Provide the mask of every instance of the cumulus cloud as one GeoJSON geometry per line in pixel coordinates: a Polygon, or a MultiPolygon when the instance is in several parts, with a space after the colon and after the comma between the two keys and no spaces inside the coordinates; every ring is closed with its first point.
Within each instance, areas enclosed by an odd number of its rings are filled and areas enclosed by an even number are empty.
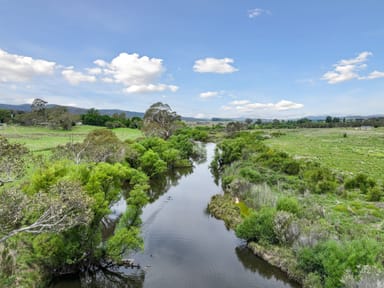
{"type": "Polygon", "coordinates": [[[363,69],[367,68],[367,64],[365,63],[368,59],[369,56],[372,56],[372,53],[368,51],[365,51],[360,53],[357,57],[350,59],[345,59],[340,61],[336,64],[333,65],[334,69],[325,73],[321,79],[326,81],[330,84],[335,84],[354,79],[363,80],[380,78],[384,77],[384,73],[376,70],[372,72],[367,76],[363,76],[359,75],[359,71],[363,70],[363,69]]]}
{"type": "Polygon", "coordinates": [[[239,105],[245,105],[250,103],[250,101],[246,100],[236,100],[229,103],[232,105],[236,105],[234,106],[239,105]]]}
{"type": "Polygon", "coordinates": [[[228,106],[223,106],[222,109],[226,111],[232,110],[235,111],[240,112],[249,113],[261,110],[279,111],[283,111],[295,109],[299,109],[304,107],[304,105],[299,103],[295,103],[291,101],[286,100],[282,100],[276,103],[253,103],[247,100],[238,100],[230,102],[228,106]]]}
{"type": "Polygon", "coordinates": [[[384,78],[384,72],[381,72],[376,70],[372,72],[369,75],[364,78],[365,79],[371,79],[384,78]]]}
{"type": "Polygon", "coordinates": [[[250,18],[254,18],[260,16],[264,14],[270,15],[272,13],[268,10],[267,10],[259,8],[256,8],[248,10],[248,17],[250,18]]]}
{"type": "Polygon", "coordinates": [[[204,98],[203,99],[215,97],[219,95],[219,92],[215,91],[206,91],[208,92],[203,92],[199,94],[200,98],[204,98]]]}
{"type": "Polygon", "coordinates": [[[176,92],[178,89],[178,87],[174,85],[156,84],[158,85],[153,84],[150,84],[146,85],[134,85],[128,86],[125,90],[125,92],[130,93],[143,93],[158,92],[162,92],[168,90],[172,92],[176,92]]]}
{"type": "Polygon", "coordinates": [[[140,57],[137,53],[130,54],[126,53],[121,53],[110,62],[110,63],[100,59],[93,62],[99,67],[95,68],[91,68],[89,71],[103,75],[102,81],[108,83],[116,83],[123,84],[126,88],[123,90],[128,93],[136,93],[159,92],[168,90],[173,92],[177,91],[178,87],[174,85],[169,85],[156,83],[165,70],[162,64],[163,59],[151,58],[144,56],[140,57]]]}
{"type": "Polygon", "coordinates": [[[53,74],[57,63],[39,59],[34,59],[30,57],[7,53],[5,50],[0,49],[0,82],[23,82],[31,80],[33,77],[43,75],[49,75],[53,74]]]}
{"type": "Polygon", "coordinates": [[[73,70],[73,67],[68,67],[61,72],[64,78],[72,85],[76,85],[82,82],[90,82],[88,83],[96,82],[96,77],[92,75],[88,75],[81,72],[80,72],[73,70]]]}
{"type": "Polygon", "coordinates": [[[93,75],[98,75],[102,73],[102,69],[98,67],[94,67],[96,68],[88,68],[86,69],[88,73],[88,74],[93,75]]]}
{"type": "Polygon", "coordinates": [[[231,65],[234,61],[233,59],[229,58],[224,58],[220,59],[214,58],[206,58],[204,59],[200,59],[195,61],[193,68],[194,71],[200,73],[216,73],[220,74],[231,73],[238,71],[239,70],[231,65]]]}

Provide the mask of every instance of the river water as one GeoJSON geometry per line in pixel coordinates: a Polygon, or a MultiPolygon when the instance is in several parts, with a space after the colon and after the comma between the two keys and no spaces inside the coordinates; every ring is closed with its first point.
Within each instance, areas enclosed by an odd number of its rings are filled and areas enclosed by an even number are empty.
{"type": "MultiPolygon", "coordinates": [[[[114,274],[98,273],[86,286],[83,280],[83,286],[92,287],[141,287],[156,288],[237,287],[299,287],[294,283],[290,282],[285,275],[275,268],[255,256],[244,246],[244,242],[237,238],[232,231],[227,230],[223,222],[212,217],[206,211],[207,205],[213,195],[221,193],[221,189],[215,183],[208,167],[214,152],[214,144],[207,144],[207,161],[196,165],[192,173],[181,177],[177,180],[169,181],[161,188],[167,191],[163,194],[156,194],[157,199],[145,207],[142,215],[143,225],[144,251],[129,256],[140,264],[140,268],[121,268],[116,274],[123,273],[127,277],[118,277],[114,274]]],[[[53,286],[56,288],[81,287],[80,280],[73,279],[60,281],[53,286]]],[[[124,209],[124,204],[115,206],[115,211],[118,215],[120,209],[124,209]]]]}

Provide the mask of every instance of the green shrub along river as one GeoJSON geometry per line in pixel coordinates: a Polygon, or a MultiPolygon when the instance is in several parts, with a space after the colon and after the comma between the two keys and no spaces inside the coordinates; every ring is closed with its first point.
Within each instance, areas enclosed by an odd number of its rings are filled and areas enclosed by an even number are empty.
{"type": "MultiPolygon", "coordinates": [[[[213,195],[214,185],[209,183],[210,204],[200,192],[198,208],[204,204],[212,215],[223,220],[226,226],[234,231],[237,237],[244,239],[253,253],[285,272],[288,277],[306,287],[383,287],[384,236],[383,229],[384,218],[382,164],[376,158],[382,154],[380,140],[382,130],[341,132],[337,130],[327,129],[319,131],[311,129],[296,131],[251,131],[232,133],[226,138],[217,132],[218,143],[210,165],[216,184],[220,183],[224,193],[213,195]],[[328,145],[319,145],[317,150],[306,146],[323,141],[328,145]],[[352,153],[356,149],[365,153],[352,153]],[[347,163],[354,163],[350,170],[347,163]]],[[[192,200],[194,188],[203,191],[203,187],[197,185],[198,180],[208,173],[208,166],[199,161],[204,151],[195,141],[207,140],[209,128],[197,129],[183,128],[165,140],[158,137],[142,137],[140,132],[119,131],[118,136],[109,129],[92,130],[85,126],[82,134],[71,140],[70,133],[56,133],[58,143],[46,143],[34,149],[30,137],[3,131],[0,137],[0,287],[45,287],[53,277],[71,274],[89,276],[92,271],[104,270],[115,271],[125,263],[124,256],[143,248],[141,215],[148,202],[156,199],[173,184],[163,175],[181,168],[192,170],[193,162],[200,167],[192,178],[194,186],[184,196],[192,200]],[[106,238],[103,224],[118,201],[125,202],[125,209],[106,238]],[[163,189],[150,189],[149,184],[158,181],[163,189]]],[[[199,216],[201,227],[212,233],[221,233],[205,214],[199,216]]],[[[157,242],[156,234],[150,250],[167,241],[178,241],[184,237],[171,240],[166,237],[157,242]]],[[[233,247],[239,240],[231,234],[226,241],[225,247],[233,247]]],[[[238,246],[235,250],[240,258],[250,258],[238,246]]],[[[164,275],[160,272],[149,275],[145,283],[157,283],[150,275],[164,275]]],[[[174,255],[168,260],[174,265],[182,255],[174,255]]],[[[246,274],[243,283],[252,283],[253,275],[246,274]]],[[[291,286],[285,281],[273,284],[283,288],[291,286]]],[[[213,279],[210,273],[206,283],[222,283],[213,279]]],[[[188,210],[188,202],[174,202],[183,205],[188,210]]],[[[197,239],[195,244],[185,249],[196,249],[197,239]]],[[[174,219],[174,214],[167,214],[168,219],[174,219]]],[[[185,219],[194,219],[194,212],[185,219]]],[[[152,207],[163,207],[159,203],[152,207]]],[[[168,222],[160,222],[166,227],[168,222]]],[[[218,241],[207,237],[208,241],[218,241]]]]}
{"type": "Polygon", "coordinates": [[[0,136],[0,195],[1,199],[0,220],[0,287],[44,287],[52,277],[117,266],[122,263],[124,253],[142,249],[143,243],[140,233],[142,208],[146,205],[151,195],[148,194],[150,179],[157,177],[172,169],[192,166],[192,159],[198,159],[203,155],[202,151],[189,135],[181,133],[172,136],[166,141],[157,137],[149,137],[122,142],[110,129],[98,129],[90,132],[80,141],[67,143],[50,149],[50,154],[31,153],[23,144],[11,142],[5,137],[0,136]],[[126,209],[117,222],[113,235],[107,239],[102,238],[102,223],[111,212],[110,208],[121,198],[123,193],[126,200],[126,209]]]}
{"type": "Polygon", "coordinates": [[[211,164],[212,172],[220,179],[225,195],[213,197],[209,207],[210,212],[224,220],[227,225],[235,230],[237,236],[246,240],[249,246],[256,254],[288,273],[289,277],[296,280],[305,287],[355,287],[369,283],[375,287],[382,287],[384,279],[383,265],[384,255],[384,237],[383,228],[384,212],[381,200],[383,196],[382,179],[362,172],[354,173],[332,169],[312,159],[295,157],[275,149],[265,144],[263,132],[243,132],[219,143],[216,150],[215,157],[211,164]]]}

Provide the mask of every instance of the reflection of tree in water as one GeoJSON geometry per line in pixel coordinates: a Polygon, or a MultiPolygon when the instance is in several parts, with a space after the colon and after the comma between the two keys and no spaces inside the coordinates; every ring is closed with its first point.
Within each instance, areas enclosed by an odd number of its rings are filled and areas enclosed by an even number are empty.
{"type": "Polygon", "coordinates": [[[243,265],[244,268],[251,271],[251,272],[260,274],[263,277],[269,279],[275,279],[282,282],[287,283],[294,285],[294,283],[290,281],[287,277],[282,271],[275,267],[274,267],[252,253],[250,249],[245,246],[239,246],[235,248],[236,254],[239,260],[243,265]]]}
{"type": "Polygon", "coordinates": [[[165,174],[151,179],[150,184],[151,188],[148,194],[151,203],[158,199],[161,195],[165,193],[173,186],[179,185],[178,184],[179,180],[184,176],[191,174],[193,171],[193,167],[184,167],[186,168],[182,168],[174,169],[165,174]]]}
{"type": "Polygon", "coordinates": [[[135,268],[129,269],[129,275],[121,272],[118,267],[115,268],[101,269],[97,271],[86,272],[81,275],[81,287],[88,288],[102,288],[106,287],[117,288],[142,288],[144,283],[145,275],[144,271],[135,268]]]}

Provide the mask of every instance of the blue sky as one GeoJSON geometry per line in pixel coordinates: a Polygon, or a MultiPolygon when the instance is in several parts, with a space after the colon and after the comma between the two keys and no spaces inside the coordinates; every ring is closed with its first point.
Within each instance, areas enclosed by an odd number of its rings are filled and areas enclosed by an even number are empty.
{"type": "Polygon", "coordinates": [[[384,0],[293,0],[289,1],[213,0],[142,0],[138,1],[124,0],[65,0],[0,0],[0,103],[18,104],[31,102],[35,98],[41,98],[51,103],[89,108],[116,108],[134,111],[144,111],[153,103],[159,101],[169,104],[175,111],[184,116],[207,117],[295,118],[316,115],[384,114],[384,0]]]}

